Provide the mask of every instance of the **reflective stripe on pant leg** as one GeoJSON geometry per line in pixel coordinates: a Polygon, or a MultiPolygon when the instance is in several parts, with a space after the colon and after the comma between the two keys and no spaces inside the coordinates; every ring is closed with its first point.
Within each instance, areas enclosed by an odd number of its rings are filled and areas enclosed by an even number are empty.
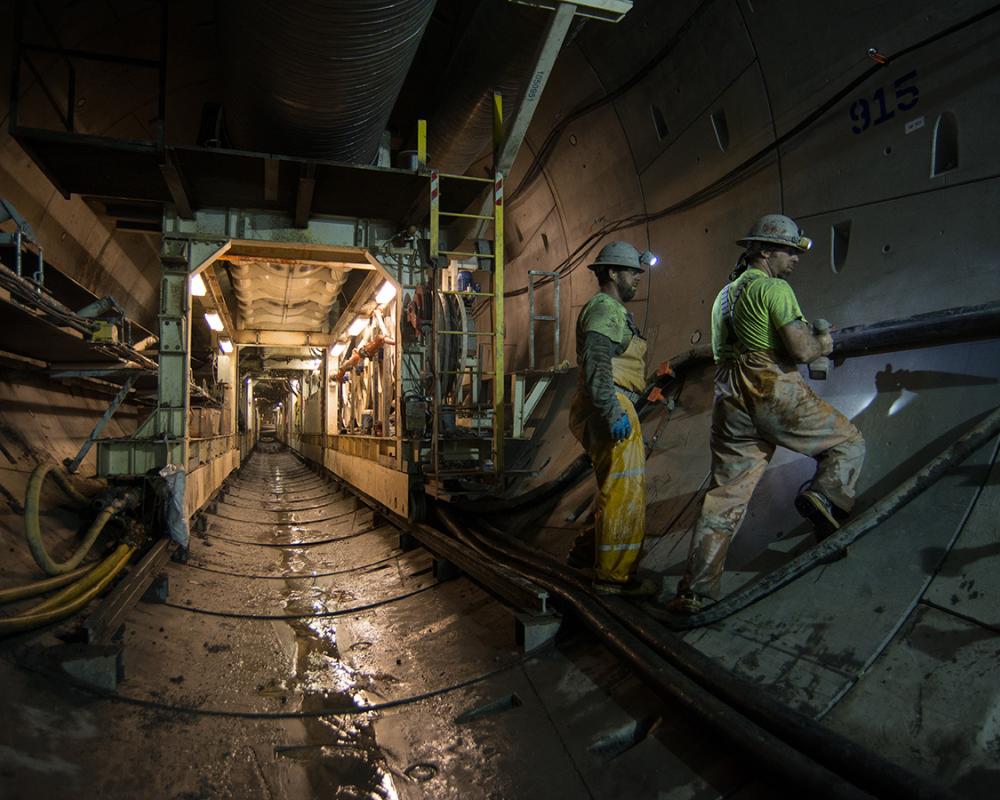
{"type": "Polygon", "coordinates": [[[759,430],[769,441],[817,459],[818,467],[814,482],[815,488],[844,511],[850,511],[854,502],[856,486],[865,456],[865,443],[860,431],[840,412],[820,397],[809,387],[798,373],[794,372],[783,376],[775,382],[773,403],[758,403],[754,416],[759,430]]]}
{"type": "Polygon", "coordinates": [[[608,436],[601,440],[603,447],[596,447],[592,454],[599,485],[595,509],[595,522],[597,549],[596,579],[608,581],[623,582],[628,580],[639,557],[644,536],[645,510],[645,452],[638,418],[630,401],[622,393],[617,393],[619,402],[628,415],[632,426],[632,432],[626,440],[615,444],[608,436]]]}
{"type": "Polygon", "coordinates": [[[756,438],[753,423],[737,401],[717,400],[713,412],[713,426],[711,439],[713,486],[705,496],[700,515],[693,534],[685,572],[678,591],[691,591],[717,599],[721,592],[721,579],[729,546],[745,515],[749,501],[774,452],[774,445],[756,438]]]}

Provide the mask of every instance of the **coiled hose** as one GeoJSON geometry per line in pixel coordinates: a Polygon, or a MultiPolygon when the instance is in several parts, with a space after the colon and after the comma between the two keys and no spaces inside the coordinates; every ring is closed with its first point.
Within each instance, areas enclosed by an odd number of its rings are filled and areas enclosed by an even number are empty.
{"type": "Polygon", "coordinates": [[[28,544],[36,563],[49,575],[60,575],[70,572],[79,566],[110,519],[130,503],[125,496],[116,498],[101,511],[88,530],[83,541],[72,555],[67,560],[60,562],[52,558],[45,547],[39,522],[41,489],[46,478],[50,473],[65,494],[75,503],[82,506],[89,504],[90,500],[76,490],[54,462],[46,462],[35,468],[30,477],[26,491],[24,516],[25,520],[25,531],[28,544]]]}

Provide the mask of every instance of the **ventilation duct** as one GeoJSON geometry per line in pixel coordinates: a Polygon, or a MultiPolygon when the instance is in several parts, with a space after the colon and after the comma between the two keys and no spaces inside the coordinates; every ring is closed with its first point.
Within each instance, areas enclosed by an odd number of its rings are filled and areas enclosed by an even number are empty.
{"type": "Polygon", "coordinates": [[[434,0],[298,0],[282,3],[254,0],[222,0],[219,24],[224,59],[226,128],[235,145],[242,149],[364,164],[374,162],[383,131],[435,4],[434,0]]]}
{"type": "Polygon", "coordinates": [[[509,119],[524,92],[535,66],[535,58],[544,34],[550,12],[518,6],[505,0],[483,0],[453,53],[440,85],[448,88],[428,123],[428,156],[431,164],[442,171],[460,174],[488,150],[492,141],[492,96],[494,89],[502,94],[505,120],[509,119]]]}

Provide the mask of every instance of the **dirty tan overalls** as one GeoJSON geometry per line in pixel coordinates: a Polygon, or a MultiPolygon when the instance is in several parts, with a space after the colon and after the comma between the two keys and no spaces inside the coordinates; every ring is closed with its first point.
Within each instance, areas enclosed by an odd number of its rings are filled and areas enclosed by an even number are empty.
{"type": "MultiPolygon", "coordinates": [[[[712,488],[707,492],[693,536],[686,569],[678,592],[691,592],[718,599],[728,547],[744,518],[751,495],[779,445],[816,459],[818,468],[812,486],[846,513],[852,508],[865,451],[864,439],[852,422],[811,390],[790,358],[772,351],[748,351],[736,337],[733,325],[728,325],[728,345],[735,345],[733,358],[725,358],[717,365],[711,437],[712,467],[712,488]]],[[[723,302],[723,314],[733,312],[738,296],[728,310],[723,302]]]]}

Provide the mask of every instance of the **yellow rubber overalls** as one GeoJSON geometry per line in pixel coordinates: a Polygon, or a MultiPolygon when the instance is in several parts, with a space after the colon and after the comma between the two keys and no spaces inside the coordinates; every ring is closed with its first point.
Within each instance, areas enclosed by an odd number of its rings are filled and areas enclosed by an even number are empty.
{"type": "MultiPolygon", "coordinates": [[[[644,534],[646,500],[645,493],[645,454],[640,425],[633,402],[627,393],[641,394],[645,387],[646,342],[628,328],[626,309],[619,304],[621,319],[612,319],[609,329],[607,319],[597,320],[589,329],[604,333],[620,330],[631,337],[624,352],[612,359],[612,371],[618,403],[628,416],[632,429],[628,438],[620,442],[612,440],[608,422],[594,405],[581,381],[570,412],[570,429],[589,455],[594,466],[598,489],[595,505],[596,580],[625,583],[632,574],[641,551],[644,534]]],[[[576,331],[580,337],[588,329],[585,324],[576,331]]],[[[581,322],[586,321],[587,304],[581,314],[581,322]]],[[[619,312],[610,305],[613,315],[619,312]]]]}

